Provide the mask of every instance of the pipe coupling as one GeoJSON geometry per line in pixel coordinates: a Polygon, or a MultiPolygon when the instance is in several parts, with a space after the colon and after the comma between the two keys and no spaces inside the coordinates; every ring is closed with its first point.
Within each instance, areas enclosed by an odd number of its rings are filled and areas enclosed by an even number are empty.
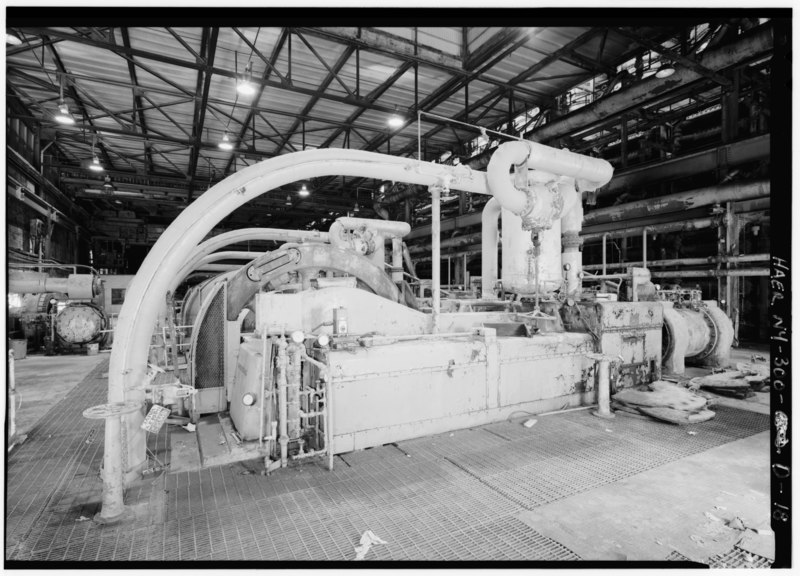
{"type": "Polygon", "coordinates": [[[577,231],[569,231],[562,233],[561,239],[562,237],[562,248],[580,248],[583,243],[583,239],[577,231]]]}

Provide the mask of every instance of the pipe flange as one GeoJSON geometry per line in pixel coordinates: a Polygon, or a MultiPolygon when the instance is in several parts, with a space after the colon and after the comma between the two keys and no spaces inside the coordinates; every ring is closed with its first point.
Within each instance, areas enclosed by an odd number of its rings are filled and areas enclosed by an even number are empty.
{"type": "Polygon", "coordinates": [[[580,248],[583,244],[583,239],[578,232],[566,232],[561,235],[562,242],[562,246],[571,248],[575,247],[580,248]]]}
{"type": "Polygon", "coordinates": [[[718,330],[717,326],[708,310],[706,306],[701,306],[698,310],[702,315],[703,319],[709,328],[710,334],[711,336],[707,345],[700,353],[690,358],[694,361],[702,360],[711,355],[717,345],[718,339],[718,330]]]}

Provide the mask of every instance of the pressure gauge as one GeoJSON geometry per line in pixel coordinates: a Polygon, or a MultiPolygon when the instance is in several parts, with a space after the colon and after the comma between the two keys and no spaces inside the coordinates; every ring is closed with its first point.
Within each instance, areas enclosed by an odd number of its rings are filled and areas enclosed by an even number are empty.
{"type": "Polygon", "coordinates": [[[323,333],[318,336],[317,340],[317,344],[321,347],[323,347],[323,348],[328,346],[330,342],[330,337],[326,334],[323,333]]]}
{"type": "Polygon", "coordinates": [[[251,406],[255,403],[256,399],[254,395],[250,393],[246,393],[242,398],[242,401],[245,406],[251,406]]]}
{"type": "Polygon", "coordinates": [[[292,341],[298,344],[303,343],[305,339],[305,336],[303,332],[299,330],[297,331],[292,332],[291,337],[292,341]]]}

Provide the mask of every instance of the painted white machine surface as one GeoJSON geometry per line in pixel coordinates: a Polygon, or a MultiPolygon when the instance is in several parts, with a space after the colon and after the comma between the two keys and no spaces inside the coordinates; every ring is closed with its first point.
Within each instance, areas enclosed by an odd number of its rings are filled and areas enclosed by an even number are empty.
{"type": "Polygon", "coordinates": [[[333,407],[333,450],[339,453],[501,420],[517,410],[540,412],[561,408],[564,404],[579,405],[584,394],[592,391],[584,383],[590,381],[594,363],[585,356],[592,348],[589,335],[564,333],[521,338],[497,338],[492,329],[485,329],[483,335],[430,341],[412,341],[352,350],[331,350],[328,354],[331,370],[331,383],[335,400],[333,407]]]}
{"type": "MultiPolygon", "coordinates": [[[[504,208],[501,212],[502,226],[502,283],[504,291],[526,294],[535,293],[533,246],[530,231],[523,230],[521,217],[504,208]]],[[[560,220],[555,220],[550,228],[541,233],[538,279],[539,291],[543,293],[550,292],[561,286],[563,279],[561,260],[561,229],[560,220]]]]}

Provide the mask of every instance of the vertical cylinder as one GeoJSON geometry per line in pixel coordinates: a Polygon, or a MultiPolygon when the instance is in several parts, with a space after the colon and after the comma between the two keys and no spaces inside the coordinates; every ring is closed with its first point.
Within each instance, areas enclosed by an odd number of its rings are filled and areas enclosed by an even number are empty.
{"type": "Polygon", "coordinates": [[[400,286],[403,281],[403,264],[402,260],[403,256],[402,251],[402,239],[397,237],[392,237],[392,281],[400,286]]]}
{"type": "Polygon", "coordinates": [[[598,372],[598,382],[597,387],[598,409],[593,414],[596,416],[607,419],[614,418],[614,414],[610,411],[610,361],[604,358],[597,362],[598,372]]]}
{"type": "Polygon", "coordinates": [[[607,238],[610,233],[604,233],[602,237],[602,274],[604,277],[607,273],[606,269],[607,261],[607,238]]]}
{"type": "Polygon", "coordinates": [[[332,395],[333,385],[329,377],[325,379],[325,420],[326,446],[328,461],[328,467],[329,471],[332,471],[334,466],[334,459],[333,440],[334,436],[333,431],[333,400],[332,395]]]}
{"type": "Polygon", "coordinates": [[[646,269],[647,267],[647,237],[648,227],[643,227],[642,234],[643,247],[642,248],[642,257],[643,263],[642,267],[646,269]]]}
{"type": "Polygon", "coordinates": [[[120,517],[124,512],[123,493],[123,467],[121,427],[121,418],[118,414],[105,419],[105,439],[103,473],[102,508],[96,519],[101,522],[111,522],[120,517]]]}
{"type": "Polygon", "coordinates": [[[9,350],[8,355],[8,409],[9,427],[8,436],[10,440],[14,438],[16,431],[15,415],[16,407],[15,378],[15,373],[14,354],[13,350],[9,350]]]}
{"type": "Polygon", "coordinates": [[[440,236],[441,230],[440,211],[441,189],[437,186],[431,186],[430,189],[432,196],[432,210],[431,214],[432,232],[432,333],[438,333],[439,329],[440,301],[440,274],[441,270],[440,249],[440,236]]]}
{"type": "Polygon", "coordinates": [[[498,222],[501,211],[501,206],[497,198],[491,198],[484,207],[482,214],[482,244],[481,257],[482,261],[481,274],[481,298],[495,298],[494,285],[498,278],[498,222]]]}

